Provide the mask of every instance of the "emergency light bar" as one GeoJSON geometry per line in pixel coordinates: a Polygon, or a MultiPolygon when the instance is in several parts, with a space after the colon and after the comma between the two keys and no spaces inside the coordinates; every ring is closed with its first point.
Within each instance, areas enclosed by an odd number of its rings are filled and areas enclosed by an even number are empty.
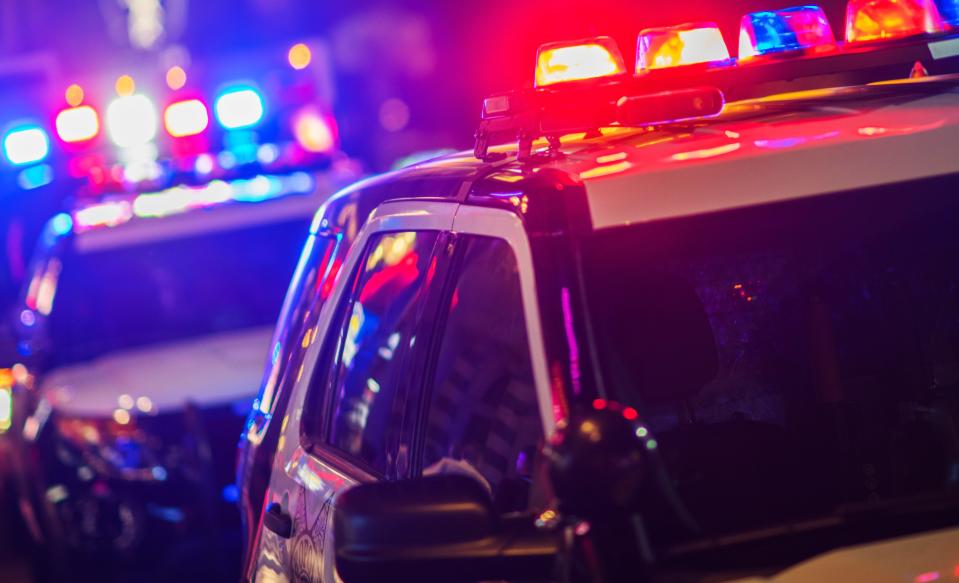
{"type": "Polygon", "coordinates": [[[150,219],[161,218],[230,203],[257,203],[293,195],[308,195],[315,191],[316,179],[306,172],[296,172],[288,175],[276,175],[262,174],[251,177],[227,181],[215,180],[199,186],[180,185],[157,191],[129,195],[91,204],[75,211],[72,217],[71,228],[77,233],[109,227],[116,227],[137,219],[150,219]]]}
{"type": "MultiPolygon", "coordinates": [[[[635,127],[701,119],[721,113],[726,99],[740,100],[796,91],[865,84],[907,78],[916,67],[932,76],[959,72],[959,34],[948,36],[939,32],[947,28],[932,0],[848,0],[849,21],[846,44],[838,44],[822,10],[814,5],[747,14],[741,21],[740,49],[743,67],[731,58],[718,28],[711,22],[645,30],[639,35],[635,76],[622,73],[615,43],[607,37],[546,45],[538,53],[535,86],[528,88],[485,98],[474,148],[475,156],[486,161],[505,156],[488,152],[495,138],[518,140],[517,157],[523,159],[533,155],[534,141],[544,137],[548,146],[541,154],[548,156],[559,154],[560,136],[576,132],[593,132],[609,126],[635,127]],[[873,33],[894,43],[871,43],[873,33]]],[[[940,4],[959,5],[959,0],[939,0],[940,4]]]]}
{"type": "Polygon", "coordinates": [[[775,11],[754,12],[744,16],[741,20],[738,58],[742,61],[759,56],[809,50],[813,52],[827,52],[837,49],[834,35],[823,10],[816,6],[804,6],[775,11]]]}
{"type": "Polygon", "coordinates": [[[625,64],[620,51],[614,40],[609,37],[599,37],[580,41],[550,43],[541,46],[538,51],[535,78],[535,87],[542,87],[567,82],[620,76],[626,74],[625,64]]]}
{"type": "Polygon", "coordinates": [[[672,27],[644,29],[639,36],[637,46],[636,73],[640,73],[651,70],[706,63],[717,64],[731,64],[729,52],[718,27],[714,22],[692,23],[672,27]]]}

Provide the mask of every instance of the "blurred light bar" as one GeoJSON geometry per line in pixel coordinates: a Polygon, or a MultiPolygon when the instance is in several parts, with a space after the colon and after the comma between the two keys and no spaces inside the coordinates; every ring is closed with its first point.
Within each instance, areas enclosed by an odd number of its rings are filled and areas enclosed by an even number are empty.
{"type": "Polygon", "coordinates": [[[156,109],[152,101],[142,94],[138,94],[118,98],[111,102],[106,111],[106,124],[111,140],[118,146],[122,148],[134,147],[146,144],[153,140],[156,136],[158,122],[156,109]]]}
{"type": "Polygon", "coordinates": [[[209,124],[209,115],[205,104],[197,98],[169,104],[164,113],[164,123],[166,130],[171,136],[176,138],[197,135],[206,130],[209,124]]]}
{"type": "Polygon", "coordinates": [[[947,26],[932,0],[850,0],[847,4],[846,37],[847,42],[863,42],[901,38],[944,31],[947,26]]]}
{"type": "Polygon", "coordinates": [[[74,225],[81,231],[99,227],[116,226],[128,221],[134,216],[129,201],[111,201],[95,204],[75,211],[73,218],[74,225]]]}
{"type": "Polygon", "coordinates": [[[254,126],[262,119],[264,112],[263,99],[257,91],[249,87],[237,87],[229,90],[219,96],[214,105],[215,114],[220,125],[227,129],[240,129],[254,126]]]}
{"type": "Polygon", "coordinates": [[[3,143],[4,155],[12,165],[24,165],[39,162],[45,159],[49,153],[49,139],[46,132],[38,126],[32,125],[25,125],[10,131],[4,136],[3,143]]]}
{"type": "Polygon", "coordinates": [[[817,6],[803,6],[774,11],[753,12],[744,16],[741,21],[738,58],[746,59],[764,55],[811,49],[816,50],[831,50],[835,48],[835,37],[823,10],[817,6]]]}
{"type": "Polygon", "coordinates": [[[237,179],[230,181],[214,180],[202,186],[177,186],[157,192],[139,194],[133,202],[132,209],[135,216],[142,218],[160,218],[230,202],[255,203],[291,195],[311,194],[315,188],[315,179],[305,172],[298,172],[288,175],[258,175],[248,179],[237,179]]]}
{"type": "Polygon", "coordinates": [[[535,78],[535,87],[543,87],[559,83],[612,77],[626,74],[625,65],[620,51],[614,40],[609,37],[598,37],[579,41],[542,44],[538,51],[535,78]]]}
{"type": "Polygon", "coordinates": [[[88,141],[97,136],[100,130],[99,116],[92,107],[86,105],[63,110],[56,116],[55,125],[57,134],[62,141],[68,143],[74,143],[88,141]]]}
{"type": "Polygon", "coordinates": [[[709,22],[685,24],[671,27],[645,29],[639,34],[637,54],[636,72],[640,73],[652,70],[704,63],[726,63],[731,59],[728,50],[717,24],[709,22]]]}

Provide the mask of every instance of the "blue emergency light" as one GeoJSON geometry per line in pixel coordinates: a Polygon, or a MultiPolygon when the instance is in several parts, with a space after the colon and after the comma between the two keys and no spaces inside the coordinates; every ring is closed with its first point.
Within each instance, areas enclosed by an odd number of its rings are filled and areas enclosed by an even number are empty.
{"type": "Polygon", "coordinates": [[[42,161],[49,155],[49,137],[43,129],[36,125],[31,124],[17,127],[7,132],[3,139],[3,149],[6,159],[15,166],[21,166],[42,161]]]}
{"type": "Polygon", "coordinates": [[[953,26],[959,26],[959,0],[936,0],[936,4],[943,20],[953,26]]]}
{"type": "Polygon", "coordinates": [[[747,14],[741,19],[739,49],[739,56],[741,60],[760,56],[801,50],[824,51],[835,49],[835,37],[823,10],[817,6],[801,6],[775,11],[763,11],[747,14]]]}
{"type": "Polygon", "coordinates": [[[221,126],[229,130],[249,128],[254,126],[260,122],[264,115],[264,102],[262,97],[256,89],[248,86],[236,86],[228,89],[219,95],[214,104],[214,111],[217,119],[221,126]]]}

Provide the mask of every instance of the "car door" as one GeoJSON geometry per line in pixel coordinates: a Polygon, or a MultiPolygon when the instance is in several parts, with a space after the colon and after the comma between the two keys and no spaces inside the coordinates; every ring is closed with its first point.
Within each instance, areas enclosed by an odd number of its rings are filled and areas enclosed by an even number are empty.
{"type": "Polygon", "coordinates": [[[341,235],[323,232],[309,234],[284,301],[273,337],[259,393],[248,417],[245,430],[241,437],[237,471],[237,484],[241,486],[240,504],[245,551],[251,541],[269,479],[269,471],[279,435],[279,421],[287,405],[322,307],[328,297],[346,254],[345,244],[341,235]],[[274,417],[279,418],[276,424],[269,423],[274,417]]]}
{"type": "Polygon", "coordinates": [[[256,555],[248,575],[255,581],[334,581],[334,568],[330,530],[335,496],[353,484],[366,481],[410,476],[409,445],[412,433],[407,400],[417,382],[417,354],[430,345],[427,336],[431,323],[427,313],[428,302],[445,267],[447,241],[456,207],[453,203],[400,202],[383,205],[374,213],[350,251],[330,300],[324,307],[290,403],[281,423],[281,433],[260,520],[256,555]]]}
{"type": "Polygon", "coordinates": [[[473,477],[487,489],[498,512],[505,513],[544,509],[550,498],[541,455],[544,439],[554,430],[554,411],[561,409],[552,400],[547,379],[529,246],[523,227],[515,213],[492,209],[462,206],[454,223],[455,244],[447,282],[437,304],[439,315],[424,381],[415,451],[416,465],[422,475],[457,473],[473,477]]]}

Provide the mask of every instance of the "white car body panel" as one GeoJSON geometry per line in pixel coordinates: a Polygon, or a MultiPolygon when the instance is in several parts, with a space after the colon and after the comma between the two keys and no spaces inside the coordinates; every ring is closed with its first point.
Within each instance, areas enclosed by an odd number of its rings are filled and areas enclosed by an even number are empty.
{"type": "Polygon", "coordinates": [[[229,402],[255,396],[272,333],[272,326],[258,328],[115,352],[86,363],[56,369],[44,376],[41,393],[56,411],[73,416],[105,418],[121,407],[120,398],[126,394],[135,402],[142,397],[147,397],[152,405],[149,413],[161,413],[180,409],[190,401],[202,406],[229,402]]]}
{"type": "Polygon", "coordinates": [[[663,139],[646,143],[640,139],[590,159],[589,169],[583,173],[593,227],[599,229],[719,211],[950,174],[959,172],[959,158],[954,155],[959,138],[959,92],[946,91],[903,103],[881,106],[837,103],[835,108],[822,107],[819,115],[773,123],[745,121],[719,122],[679,139],[663,139]],[[599,159],[610,160],[605,166],[595,166],[599,159]]]}
{"type": "Polygon", "coordinates": [[[770,578],[752,578],[739,580],[734,583],[815,583],[838,582],[901,583],[930,583],[959,577],[959,529],[949,529],[840,549],[813,558],[770,578]]]}

